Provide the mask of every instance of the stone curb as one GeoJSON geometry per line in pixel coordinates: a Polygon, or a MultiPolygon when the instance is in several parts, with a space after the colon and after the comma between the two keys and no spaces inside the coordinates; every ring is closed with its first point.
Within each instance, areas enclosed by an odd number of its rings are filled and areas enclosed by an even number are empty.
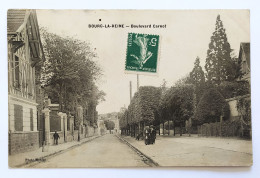
{"type": "MultiPolygon", "coordinates": [[[[48,159],[58,155],[66,152],[72,149],[82,145],[93,140],[102,136],[104,136],[102,135],[100,136],[93,136],[89,139],[85,141],[79,143],[71,146],[63,150],[60,150],[53,153],[51,153],[45,156],[38,158],[34,158],[36,159],[40,159],[38,160],[44,159],[48,159]]],[[[37,162],[27,163],[25,162],[19,165],[11,167],[9,168],[30,168],[30,166],[34,166],[43,162],[39,162],[35,161],[37,162]]]]}
{"type": "Polygon", "coordinates": [[[136,152],[137,152],[137,153],[141,158],[142,156],[143,161],[148,165],[152,167],[156,167],[160,166],[158,163],[148,156],[135,147],[123,138],[121,136],[117,135],[116,136],[124,142],[132,149],[136,152]]]}

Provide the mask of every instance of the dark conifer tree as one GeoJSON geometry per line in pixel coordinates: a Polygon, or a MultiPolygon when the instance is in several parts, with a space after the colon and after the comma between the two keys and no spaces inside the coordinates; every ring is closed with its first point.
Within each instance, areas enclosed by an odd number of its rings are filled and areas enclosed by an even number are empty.
{"type": "Polygon", "coordinates": [[[197,86],[203,85],[205,82],[205,80],[204,71],[203,71],[201,66],[200,65],[200,61],[199,57],[197,57],[194,63],[194,67],[192,71],[190,73],[190,77],[191,83],[197,86]]]}
{"type": "Polygon", "coordinates": [[[194,95],[194,107],[195,109],[204,91],[205,85],[205,78],[204,71],[203,71],[201,66],[200,65],[200,61],[199,57],[197,57],[194,63],[194,67],[193,69],[190,73],[190,83],[191,83],[195,86],[194,95]]]}
{"type": "Polygon", "coordinates": [[[205,63],[206,75],[207,80],[213,82],[213,80],[216,84],[220,84],[223,81],[230,81],[234,79],[235,75],[235,71],[232,58],[231,57],[231,53],[232,51],[229,42],[228,42],[226,33],[219,15],[218,14],[215,27],[215,31],[214,31],[212,36],[211,37],[211,41],[209,45],[209,48],[207,52],[206,65],[205,63]]]}

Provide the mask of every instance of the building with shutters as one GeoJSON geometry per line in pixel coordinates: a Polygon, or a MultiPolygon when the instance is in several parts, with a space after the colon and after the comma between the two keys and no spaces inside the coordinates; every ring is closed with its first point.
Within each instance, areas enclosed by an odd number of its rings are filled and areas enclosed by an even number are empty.
{"type": "Polygon", "coordinates": [[[43,49],[41,43],[39,29],[35,10],[24,10],[20,9],[18,10],[8,10],[7,15],[7,28],[8,50],[8,103],[9,125],[9,154],[12,154],[29,151],[39,148],[39,136],[37,116],[40,112],[36,110],[38,106],[36,98],[40,86],[39,81],[40,76],[41,62],[44,58],[43,49]]]}
{"type": "MultiPolygon", "coordinates": [[[[240,48],[239,52],[238,61],[240,71],[240,75],[236,80],[239,82],[248,82],[250,87],[251,83],[251,79],[250,66],[250,43],[248,42],[243,42],[241,43],[240,44],[240,48]]],[[[237,102],[241,99],[247,100],[251,100],[251,95],[250,93],[245,95],[235,97],[233,98],[226,99],[230,107],[230,119],[233,120],[239,119],[241,116],[237,108],[237,102]]],[[[250,136],[251,138],[251,134],[250,132],[250,136]]]]}
{"type": "Polygon", "coordinates": [[[248,81],[250,84],[251,79],[250,72],[250,43],[241,43],[240,46],[240,48],[238,60],[241,66],[241,73],[242,75],[240,80],[248,81]]]}

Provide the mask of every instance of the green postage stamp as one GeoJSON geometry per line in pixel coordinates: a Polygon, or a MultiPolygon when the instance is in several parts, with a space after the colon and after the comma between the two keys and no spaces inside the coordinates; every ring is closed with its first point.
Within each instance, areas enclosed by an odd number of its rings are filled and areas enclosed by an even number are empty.
{"type": "Polygon", "coordinates": [[[159,46],[159,35],[143,34],[133,33],[129,33],[128,36],[127,46],[127,50],[125,66],[125,71],[128,73],[152,73],[156,74],[158,70],[157,65],[158,67],[159,46]]]}

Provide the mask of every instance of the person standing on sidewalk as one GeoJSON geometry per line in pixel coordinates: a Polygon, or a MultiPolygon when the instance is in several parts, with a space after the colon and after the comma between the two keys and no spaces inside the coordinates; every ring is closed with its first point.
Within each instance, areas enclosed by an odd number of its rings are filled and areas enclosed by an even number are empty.
{"type": "Polygon", "coordinates": [[[151,143],[154,144],[155,143],[156,135],[156,130],[154,126],[152,125],[150,126],[151,130],[151,143]]]}
{"type": "Polygon", "coordinates": [[[54,138],[54,144],[58,145],[58,139],[60,138],[58,133],[57,132],[56,130],[53,136],[54,138]]]}
{"type": "Polygon", "coordinates": [[[149,145],[150,143],[150,130],[149,126],[147,126],[144,128],[145,138],[145,145],[149,145]]]}

